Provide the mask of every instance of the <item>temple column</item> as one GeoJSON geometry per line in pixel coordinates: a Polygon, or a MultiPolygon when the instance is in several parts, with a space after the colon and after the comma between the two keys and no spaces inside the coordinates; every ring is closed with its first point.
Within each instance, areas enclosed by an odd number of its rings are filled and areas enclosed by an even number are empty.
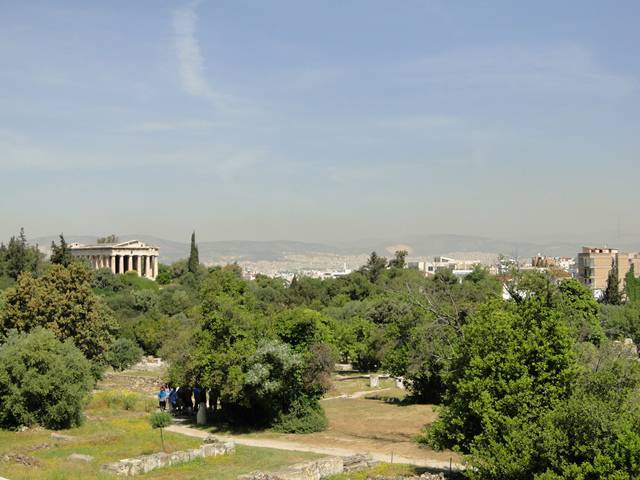
{"type": "Polygon", "coordinates": [[[157,256],[153,256],[152,259],[152,278],[154,281],[157,277],[158,273],[158,258],[157,256]]]}
{"type": "Polygon", "coordinates": [[[133,270],[133,256],[131,255],[127,255],[127,272],[129,272],[133,270]]]}
{"type": "Polygon", "coordinates": [[[123,272],[124,274],[124,257],[123,255],[119,255],[118,260],[118,273],[122,274],[123,272]]]}
{"type": "Polygon", "coordinates": [[[137,255],[136,269],[139,277],[141,277],[143,276],[142,265],[142,257],[139,255],[137,255]]]}
{"type": "Polygon", "coordinates": [[[112,255],[112,256],[109,257],[109,260],[110,268],[113,274],[117,273],[116,272],[116,257],[112,255]]]}
{"type": "Polygon", "coordinates": [[[152,273],[150,269],[150,261],[151,257],[147,255],[147,256],[143,257],[145,258],[145,267],[144,271],[145,277],[150,278],[152,278],[152,273]]]}

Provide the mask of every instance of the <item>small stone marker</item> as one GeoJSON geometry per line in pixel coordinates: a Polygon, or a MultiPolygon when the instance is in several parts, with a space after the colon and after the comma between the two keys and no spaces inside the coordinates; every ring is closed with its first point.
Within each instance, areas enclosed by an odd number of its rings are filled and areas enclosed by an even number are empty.
{"type": "Polygon", "coordinates": [[[56,432],[52,432],[54,433],[51,433],[51,438],[55,440],[64,441],[72,441],[76,438],[74,437],[69,435],[61,434],[56,432]]]}
{"type": "Polygon", "coordinates": [[[405,389],[404,380],[402,377],[397,377],[395,380],[396,388],[403,389],[403,390],[405,389]]]}
{"type": "Polygon", "coordinates": [[[87,462],[87,463],[91,462],[94,458],[94,457],[89,455],[83,454],[73,453],[67,457],[68,460],[77,461],[87,462]]]}
{"type": "Polygon", "coordinates": [[[370,375],[370,387],[373,388],[377,388],[379,385],[379,376],[377,375],[372,375],[374,374],[370,375]]]}
{"type": "Polygon", "coordinates": [[[207,414],[206,403],[202,402],[198,405],[197,417],[196,418],[197,425],[206,425],[207,423],[207,414]]]}

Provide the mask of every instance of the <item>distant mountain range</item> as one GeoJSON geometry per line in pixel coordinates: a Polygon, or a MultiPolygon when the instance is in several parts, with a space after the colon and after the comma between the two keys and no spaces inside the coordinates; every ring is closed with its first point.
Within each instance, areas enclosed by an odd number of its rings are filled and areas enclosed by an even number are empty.
{"type": "MultiPolygon", "coordinates": [[[[291,255],[342,255],[347,256],[368,254],[373,251],[390,256],[396,248],[408,248],[412,257],[427,257],[455,252],[462,252],[529,257],[538,253],[554,256],[575,256],[583,244],[569,242],[541,243],[508,241],[474,236],[439,234],[416,236],[394,241],[372,239],[334,245],[283,240],[277,241],[198,241],[200,260],[207,263],[224,263],[250,261],[280,261],[291,255]]],[[[121,241],[137,239],[149,244],[159,247],[161,262],[168,263],[187,257],[189,252],[189,243],[172,241],[150,235],[138,234],[118,235],[121,241]]],[[[64,238],[69,242],[79,242],[85,244],[94,244],[97,237],[85,235],[69,235],[64,238]]],[[[47,252],[52,240],[58,241],[58,236],[47,236],[33,239],[31,243],[37,244],[47,252]]],[[[640,250],[640,241],[616,246],[622,250],[629,251],[640,250]]]]}

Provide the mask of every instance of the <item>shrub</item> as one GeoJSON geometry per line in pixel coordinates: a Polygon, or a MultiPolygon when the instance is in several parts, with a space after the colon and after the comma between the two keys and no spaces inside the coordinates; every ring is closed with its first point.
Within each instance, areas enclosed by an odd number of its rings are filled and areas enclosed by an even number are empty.
{"type": "Polygon", "coordinates": [[[111,346],[106,355],[107,362],[116,370],[124,370],[137,363],[141,359],[143,352],[141,348],[133,340],[126,338],[118,338],[111,346]]]}
{"type": "Polygon", "coordinates": [[[105,405],[110,408],[115,409],[121,409],[129,411],[135,410],[139,402],[142,404],[144,410],[147,411],[146,398],[139,394],[128,390],[111,390],[109,391],[99,392],[95,394],[93,399],[92,404],[96,405],[105,405]]]}
{"type": "Polygon", "coordinates": [[[48,428],[67,428],[80,425],[82,417],[82,409],[94,383],[91,371],[91,364],[69,340],[63,343],[56,339],[52,332],[39,327],[28,334],[12,332],[8,337],[6,343],[0,346],[0,426],[7,428],[15,428],[22,425],[40,424],[48,428]]]}
{"type": "Polygon", "coordinates": [[[280,415],[272,428],[276,431],[286,433],[311,433],[325,430],[328,426],[328,422],[324,411],[316,399],[307,397],[301,397],[294,401],[288,413],[280,415]]]}
{"type": "Polygon", "coordinates": [[[136,290],[144,290],[142,289],[156,290],[159,288],[155,281],[140,276],[134,271],[130,271],[121,276],[122,282],[126,285],[132,287],[136,290]]]}
{"type": "Polygon", "coordinates": [[[163,433],[163,429],[172,424],[172,418],[170,414],[166,412],[155,412],[150,415],[149,421],[153,429],[160,429],[162,448],[163,452],[165,450],[164,443],[163,433]]]}
{"type": "Polygon", "coordinates": [[[129,411],[134,410],[138,399],[138,395],[129,392],[122,396],[122,397],[121,401],[123,409],[129,411]]]}
{"type": "Polygon", "coordinates": [[[109,292],[117,292],[123,289],[124,285],[122,281],[121,276],[114,274],[110,269],[106,268],[103,268],[96,270],[93,276],[92,285],[93,288],[109,292]]]}

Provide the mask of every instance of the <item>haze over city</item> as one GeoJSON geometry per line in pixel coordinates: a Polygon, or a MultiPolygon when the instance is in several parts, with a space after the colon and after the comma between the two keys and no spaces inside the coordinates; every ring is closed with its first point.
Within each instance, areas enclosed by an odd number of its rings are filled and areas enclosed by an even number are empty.
{"type": "Polygon", "coordinates": [[[640,92],[638,88],[639,62],[634,47],[640,43],[638,2],[616,2],[615,8],[600,2],[458,3],[438,1],[268,2],[209,1],[183,2],[35,2],[3,2],[0,22],[0,166],[0,237],[7,238],[24,226],[30,237],[66,234],[143,233],[184,242],[194,228],[202,240],[273,239],[336,242],[370,238],[401,239],[417,235],[451,233],[515,240],[616,242],[640,234],[637,211],[640,92]]]}

